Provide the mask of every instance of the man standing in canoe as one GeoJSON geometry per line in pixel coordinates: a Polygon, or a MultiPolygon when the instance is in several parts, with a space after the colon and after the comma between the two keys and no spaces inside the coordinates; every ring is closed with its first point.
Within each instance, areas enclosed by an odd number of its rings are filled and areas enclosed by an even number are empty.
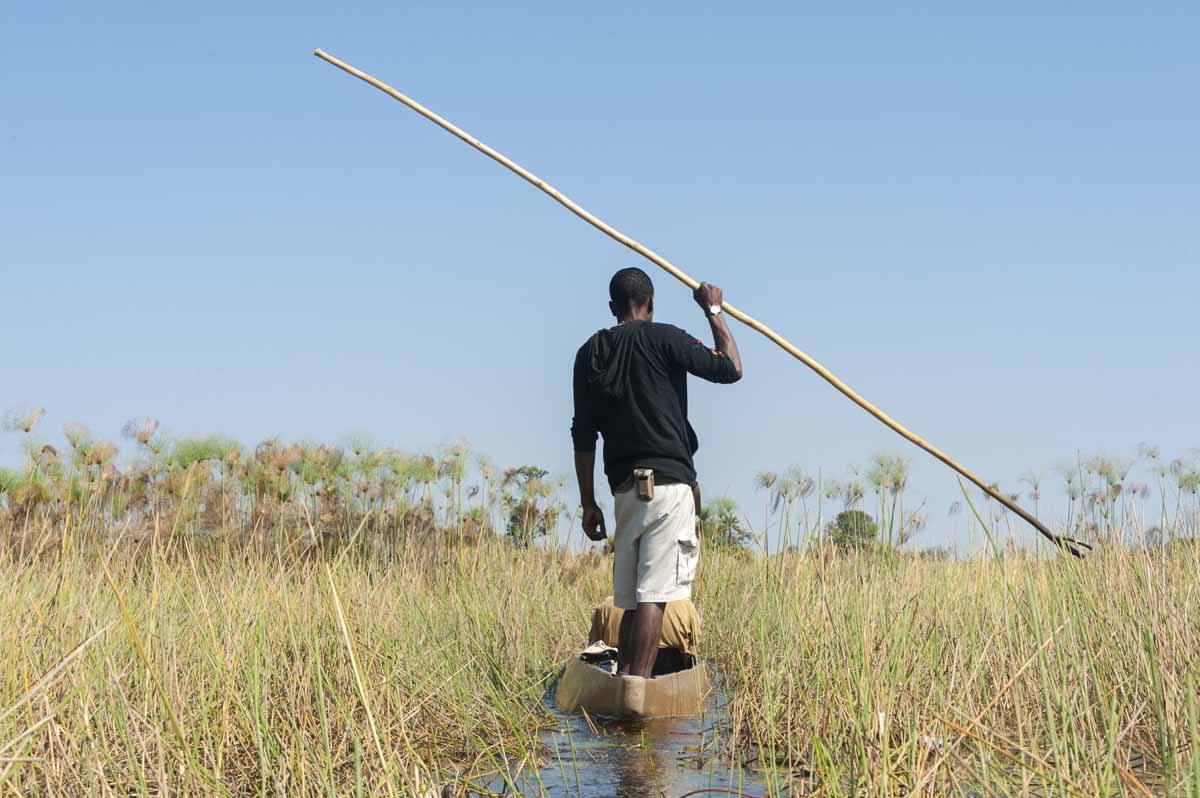
{"type": "Polygon", "coordinates": [[[593,335],[577,352],[573,377],[574,411],[572,430],[585,534],[595,542],[606,539],[605,519],[596,501],[594,486],[595,449],[598,435],[604,436],[603,467],[615,499],[614,566],[614,604],[625,611],[620,624],[618,670],[621,675],[649,677],[657,652],[666,602],[689,598],[699,554],[696,526],[698,488],[693,456],[699,447],[697,437],[687,418],[687,373],[715,383],[734,383],[742,377],[741,357],[721,310],[723,295],[720,288],[703,282],[693,294],[708,319],[714,342],[712,350],[678,327],[653,322],[653,286],[648,274],[636,267],[619,270],[609,283],[610,309],[618,324],[593,335]]]}

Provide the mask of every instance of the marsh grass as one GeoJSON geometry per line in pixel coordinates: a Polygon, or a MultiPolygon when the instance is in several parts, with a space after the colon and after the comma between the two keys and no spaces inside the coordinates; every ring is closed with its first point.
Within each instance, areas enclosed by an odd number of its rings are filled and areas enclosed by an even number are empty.
{"type": "Polygon", "coordinates": [[[811,783],[878,794],[946,793],[1092,795],[1155,793],[1197,795],[1194,715],[1200,618],[1194,598],[1200,554],[1194,545],[1166,549],[1110,549],[1083,562],[1023,555],[966,562],[897,557],[787,557],[777,570],[780,580],[761,579],[762,568],[708,560],[705,575],[706,652],[725,665],[742,744],[762,749],[764,757],[810,772],[811,783]]]}
{"type": "MultiPolygon", "coordinates": [[[[186,541],[150,548],[68,549],[34,558],[10,548],[0,559],[0,771],[7,794],[62,794],[417,795],[487,775],[514,784],[546,760],[539,735],[552,721],[541,703],[561,663],[582,642],[590,607],[608,592],[610,560],[602,556],[513,547],[498,540],[386,558],[361,545],[316,557],[276,556],[215,541],[186,541]]],[[[1196,692],[1200,620],[1195,598],[1200,549],[1178,546],[1108,550],[1083,562],[1031,555],[962,562],[887,555],[757,557],[735,550],[713,550],[703,564],[696,597],[704,616],[703,654],[722,671],[732,729],[720,752],[731,761],[765,768],[828,794],[1197,794],[1196,692]]]]}
{"type": "MultiPolygon", "coordinates": [[[[551,762],[542,735],[555,723],[543,701],[565,659],[584,641],[590,609],[611,591],[611,559],[597,552],[573,553],[552,535],[563,505],[545,471],[478,464],[476,485],[462,445],[435,455],[408,455],[358,442],[341,447],[268,441],[249,451],[220,436],[168,442],[149,418],[127,425],[139,459],[118,470],[115,447],[72,425],[62,453],[30,436],[42,413],[22,410],[5,422],[25,443],[26,468],[0,471],[0,795],[456,795],[470,784],[539,785],[538,768],[547,764],[569,777],[587,762],[551,762]]],[[[760,551],[707,544],[694,594],[704,620],[701,650],[726,689],[728,724],[710,738],[725,767],[763,769],[770,794],[977,795],[1200,795],[1198,696],[1200,633],[1197,460],[1165,462],[1148,453],[1159,501],[1130,479],[1129,463],[1096,457],[1061,470],[1070,504],[1066,526],[1101,544],[1085,561],[999,545],[1010,521],[963,495],[983,546],[973,558],[932,557],[886,545],[847,554],[820,540],[823,505],[858,506],[865,494],[857,479],[835,486],[794,469],[762,476],[764,525],[790,531],[760,551]]],[[[874,490],[899,542],[913,515],[902,504],[907,475],[896,466],[874,490]]]]}
{"type": "Polygon", "coordinates": [[[0,634],[0,768],[9,794],[158,794],[163,788],[195,794],[414,794],[420,784],[445,783],[468,773],[503,772],[524,756],[528,768],[539,754],[538,733],[548,720],[540,702],[557,663],[579,642],[586,601],[604,589],[599,567],[499,544],[386,563],[366,553],[334,558],[273,559],[224,545],[187,542],[168,547],[126,551],[70,550],[34,561],[3,555],[0,616],[9,620],[0,634]],[[94,637],[62,667],[65,657],[94,637]],[[46,673],[51,676],[22,700],[46,673]]]}

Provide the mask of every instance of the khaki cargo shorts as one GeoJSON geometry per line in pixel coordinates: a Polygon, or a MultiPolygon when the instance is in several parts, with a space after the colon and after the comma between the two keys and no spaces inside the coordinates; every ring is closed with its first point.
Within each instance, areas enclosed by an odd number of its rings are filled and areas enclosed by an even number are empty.
{"type": "Polygon", "coordinates": [[[696,527],[696,511],[692,487],[686,484],[655,485],[653,500],[642,502],[633,488],[615,494],[614,573],[614,605],[625,610],[635,609],[638,603],[665,602],[689,599],[699,557],[699,544],[696,527]]]}

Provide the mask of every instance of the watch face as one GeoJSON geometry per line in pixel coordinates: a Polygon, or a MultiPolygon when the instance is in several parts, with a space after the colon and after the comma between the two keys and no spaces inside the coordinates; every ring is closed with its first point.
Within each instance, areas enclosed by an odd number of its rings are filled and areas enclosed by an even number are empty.
{"type": "Polygon", "coordinates": [[[714,315],[718,314],[722,312],[722,306],[714,304],[709,307],[710,314],[714,315]]]}

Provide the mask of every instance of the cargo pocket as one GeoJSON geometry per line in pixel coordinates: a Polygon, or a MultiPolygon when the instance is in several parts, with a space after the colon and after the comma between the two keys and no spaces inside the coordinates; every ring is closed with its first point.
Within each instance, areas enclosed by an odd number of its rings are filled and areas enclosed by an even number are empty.
{"type": "Polygon", "coordinates": [[[694,527],[680,531],[677,543],[677,585],[681,587],[690,586],[694,579],[699,557],[699,541],[694,527]]]}

